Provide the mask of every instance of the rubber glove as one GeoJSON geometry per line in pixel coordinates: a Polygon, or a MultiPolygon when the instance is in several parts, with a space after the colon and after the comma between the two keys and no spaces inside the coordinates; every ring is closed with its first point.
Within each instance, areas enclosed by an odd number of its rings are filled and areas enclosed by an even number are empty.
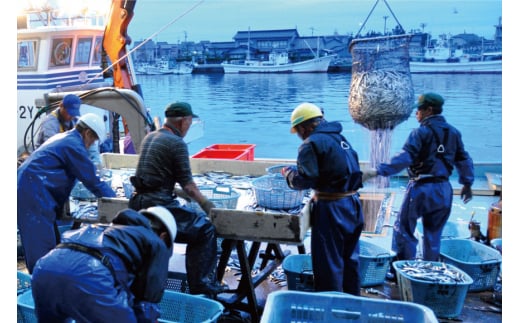
{"type": "Polygon", "coordinates": [[[363,172],[362,178],[362,182],[364,182],[372,178],[377,176],[377,172],[376,169],[372,168],[371,168],[364,171],[363,172]]]}
{"type": "Polygon", "coordinates": [[[460,197],[461,195],[461,198],[465,204],[469,202],[472,198],[473,194],[472,193],[471,186],[469,185],[464,185],[461,190],[460,197]]]}
{"type": "Polygon", "coordinates": [[[208,216],[210,215],[211,208],[212,209],[216,207],[214,203],[208,199],[207,199],[202,203],[200,205],[201,207],[208,216]]]}

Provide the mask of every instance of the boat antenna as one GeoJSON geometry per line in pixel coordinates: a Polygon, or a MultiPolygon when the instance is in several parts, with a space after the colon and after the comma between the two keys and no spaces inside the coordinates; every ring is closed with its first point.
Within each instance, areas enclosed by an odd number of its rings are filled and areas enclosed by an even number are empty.
{"type": "Polygon", "coordinates": [[[168,23],[147,38],[138,45],[114,62],[96,75],[81,87],[85,86],[102,75],[109,70],[116,64],[130,55],[138,49],[143,46],[149,41],[155,37],[162,32],[171,25],[192,11],[204,2],[204,0],[200,0],[192,6],[178,16],[173,19],[168,23]]]}
{"type": "MultiPolygon", "coordinates": [[[[369,13],[367,17],[360,28],[358,32],[354,38],[358,38],[360,34],[366,23],[370,17],[380,0],[376,0],[375,4],[374,5],[369,13]]],[[[396,16],[390,7],[386,0],[383,0],[383,1],[401,29],[402,30],[404,31],[404,29],[400,23],[396,16]]],[[[385,21],[386,23],[386,18],[385,21]]]]}

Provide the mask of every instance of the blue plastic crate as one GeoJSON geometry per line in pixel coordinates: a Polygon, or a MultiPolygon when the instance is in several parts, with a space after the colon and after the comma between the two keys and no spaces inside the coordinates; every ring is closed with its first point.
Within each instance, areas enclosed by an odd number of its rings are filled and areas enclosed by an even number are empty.
{"type": "Polygon", "coordinates": [[[27,273],[21,271],[17,271],[17,295],[19,295],[23,293],[31,288],[31,275],[27,273]]]}
{"type": "Polygon", "coordinates": [[[313,273],[312,260],[311,255],[307,254],[297,254],[293,255],[289,255],[285,257],[282,263],[282,267],[284,271],[287,281],[287,286],[289,290],[308,291],[314,291],[314,278],[313,273]]]}
{"type": "Polygon", "coordinates": [[[397,275],[397,279],[401,301],[411,302],[427,306],[434,312],[436,316],[444,318],[456,318],[461,313],[469,287],[474,281],[467,273],[452,265],[440,262],[431,262],[406,260],[404,261],[396,261],[392,263],[397,275]],[[413,266],[415,262],[428,263],[434,266],[445,266],[450,270],[454,271],[463,278],[463,282],[455,283],[439,282],[417,279],[408,275],[403,271],[403,267],[410,265],[413,266]]]}
{"type": "Polygon", "coordinates": [[[312,323],[319,322],[390,322],[437,323],[438,321],[431,309],[418,304],[356,296],[343,293],[316,293],[297,291],[276,291],[268,295],[260,323],[275,323],[298,322],[312,323]]]}
{"type": "MultiPolygon", "coordinates": [[[[217,322],[218,318],[222,315],[224,307],[221,303],[203,297],[165,290],[163,297],[160,303],[161,313],[161,318],[157,321],[167,323],[172,322],[195,323],[202,323],[217,322]]],[[[18,302],[17,307],[19,323],[37,323],[37,319],[35,313],[35,307],[31,289],[18,296],[18,302]]]]}
{"type": "Polygon", "coordinates": [[[502,256],[500,252],[493,248],[469,239],[442,239],[441,244],[440,257],[442,261],[453,265],[459,268],[468,274],[473,279],[473,283],[469,288],[470,292],[493,290],[496,284],[502,261],[502,256]]]}
{"type": "Polygon", "coordinates": [[[170,322],[197,323],[202,323],[217,322],[218,318],[222,315],[224,308],[222,304],[216,301],[199,296],[165,290],[163,297],[160,303],[161,312],[161,316],[158,321],[167,323],[170,322]]]}
{"type": "Polygon", "coordinates": [[[375,244],[363,240],[359,240],[360,248],[360,271],[361,287],[364,287],[380,285],[384,283],[387,273],[390,267],[391,262],[396,255],[396,253],[390,250],[388,250],[375,244]]]}
{"type": "Polygon", "coordinates": [[[32,289],[30,289],[17,296],[17,323],[37,323],[38,321],[35,312],[35,307],[33,298],[32,293],[32,289]]]}

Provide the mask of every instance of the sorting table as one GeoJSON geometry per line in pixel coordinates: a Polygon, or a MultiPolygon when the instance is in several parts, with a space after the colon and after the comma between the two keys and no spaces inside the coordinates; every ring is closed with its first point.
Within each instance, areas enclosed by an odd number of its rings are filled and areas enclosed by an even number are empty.
{"type": "Polygon", "coordinates": [[[222,245],[222,250],[217,269],[217,280],[222,280],[233,249],[236,249],[240,268],[241,278],[237,288],[218,295],[217,299],[229,308],[249,312],[252,322],[259,322],[262,310],[258,303],[255,290],[282,262],[284,258],[290,254],[289,250],[283,251],[280,245],[285,244],[296,245],[299,253],[305,253],[303,242],[309,226],[309,208],[306,204],[299,214],[288,214],[272,212],[234,210],[213,208],[210,213],[211,221],[215,226],[218,237],[223,238],[222,245]],[[261,258],[259,272],[252,276],[253,266],[261,258]],[[249,253],[245,245],[250,241],[249,253]],[[260,247],[265,245],[265,250],[261,251],[260,247]]]}

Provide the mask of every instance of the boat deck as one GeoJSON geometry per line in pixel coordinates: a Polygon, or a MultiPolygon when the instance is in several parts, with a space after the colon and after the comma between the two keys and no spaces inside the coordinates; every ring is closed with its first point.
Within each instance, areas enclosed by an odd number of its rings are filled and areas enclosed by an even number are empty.
{"type": "MultiPolygon", "coordinates": [[[[463,204],[459,199],[460,185],[452,178],[452,185],[454,189],[454,198],[452,212],[443,236],[455,238],[469,238],[471,234],[467,226],[474,211],[473,220],[481,223],[481,232],[486,236],[488,216],[488,211],[491,205],[500,199],[501,182],[496,180],[499,174],[490,174],[490,176],[477,177],[473,187],[474,199],[467,204],[463,204]]],[[[495,290],[479,292],[468,292],[464,304],[461,314],[456,318],[450,319],[438,318],[439,322],[502,322],[502,316],[501,293],[502,279],[500,274],[495,290]]],[[[386,218],[382,229],[377,233],[363,233],[362,239],[369,241],[390,250],[392,237],[392,226],[400,207],[406,185],[406,178],[395,177],[391,180],[389,188],[379,189],[366,185],[362,192],[373,192],[384,191],[393,193],[393,199],[391,203],[389,212],[390,216],[386,218]]],[[[287,286],[283,279],[283,270],[280,265],[271,275],[255,288],[258,305],[262,309],[269,293],[280,290],[287,290],[287,286]]],[[[368,288],[362,288],[362,296],[379,299],[401,300],[398,284],[387,280],[382,285],[368,288]]],[[[184,245],[176,245],[175,255],[170,262],[170,271],[179,272],[185,272],[184,261],[184,245]]],[[[233,289],[237,287],[241,277],[240,270],[234,267],[232,262],[227,268],[223,280],[233,289]]],[[[295,254],[300,253],[297,245],[283,245],[281,250],[295,254]]],[[[304,240],[305,251],[310,253],[310,230],[304,240]]],[[[252,267],[254,277],[260,265],[261,259],[257,259],[256,263],[252,267]]],[[[243,317],[245,322],[249,322],[250,317],[247,312],[237,311],[243,317]]],[[[237,322],[223,316],[221,322],[237,322]]],[[[266,244],[261,245],[266,248],[266,244]]]]}
{"type": "MultiPolygon", "coordinates": [[[[488,174],[477,178],[473,187],[474,197],[467,205],[460,202],[459,193],[460,184],[452,179],[454,194],[452,213],[442,236],[449,237],[470,238],[470,233],[468,225],[473,213],[473,220],[481,223],[481,231],[485,236],[487,231],[488,211],[491,205],[499,200],[501,189],[501,174],[488,174]]],[[[500,274],[495,290],[480,292],[468,292],[461,314],[455,319],[449,319],[439,318],[439,322],[502,322],[502,279],[500,274]]],[[[388,188],[378,189],[369,183],[363,188],[361,192],[392,192],[392,201],[387,207],[383,224],[376,232],[363,233],[362,238],[389,250],[391,249],[392,227],[400,207],[406,185],[406,177],[392,177],[388,188]]],[[[261,313],[269,293],[280,290],[287,290],[286,282],[283,278],[283,269],[279,266],[264,280],[254,289],[256,295],[259,311],[261,313]]],[[[382,285],[362,289],[362,296],[371,298],[400,300],[399,287],[395,282],[385,281],[382,285]]],[[[169,270],[173,272],[185,273],[184,258],[185,244],[176,244],[173,257],[171,258],[169,270]]],[[[223,279],[232,289],[236,289],[241,278],[240,268],[233,265],[233,253],[226,269],[223,279]]],[[[243,310],[237,311],[233,310],[232,314],[224,315],[219,322],[237,322],[237,314],[245,322],[251,322],[249,312],[243,310]]],[[[297,244],[279,245],[284,252],[294,254],[300,253],[297,244]]],[[[306,252],[310,252],[310,229],[303,242],[306,252]]],[[[251,267],[254,276],[262,259],[258,259],[251,267]]],[[[18,270],[25,270],[23,259],[18,258],[18,270]]],[[[266,248],[266,244],[262,243],[260,249],[266,248]]],[[[416,233],[420,235],[420,224],[416,233]]]]}

